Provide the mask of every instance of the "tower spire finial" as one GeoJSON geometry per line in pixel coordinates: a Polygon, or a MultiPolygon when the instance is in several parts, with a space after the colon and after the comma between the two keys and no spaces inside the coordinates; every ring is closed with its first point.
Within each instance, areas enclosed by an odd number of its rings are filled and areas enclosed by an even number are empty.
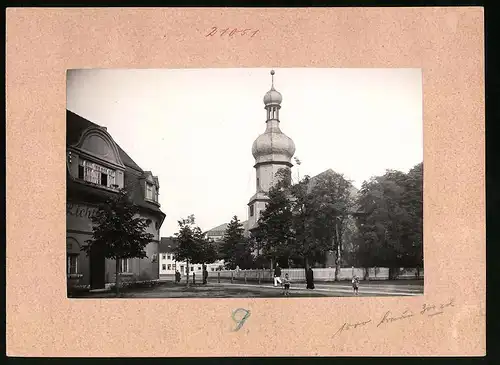
{"type": "Polygon", "coordinates": [[[273,70],[272,69],[270,73],[272,77],[272,88],[274,88],[274,77],[275,71],[273,70]]]}

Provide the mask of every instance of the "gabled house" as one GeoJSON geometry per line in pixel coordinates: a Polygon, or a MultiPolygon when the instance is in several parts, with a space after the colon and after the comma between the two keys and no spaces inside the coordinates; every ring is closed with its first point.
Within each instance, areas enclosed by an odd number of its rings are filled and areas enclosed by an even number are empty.
{"type": "Polygon", "coordinates": [[[119,273],[124,281],[158,279],[158,256],[159,232],[166,215],[161,211],[158,199],[159,189],[158,178],[149,171],[143,171],[132,159],[113,139],[105,127],[100,126],[72,112],[67,110],[66,174],[67,178],[67,247],[67,272],[68,284],[88,285],[93,289],[104,288],[106,284],[115,282],[115,262],[104,258],[104,256],[95,249],[88,258],[81,248],[85,241],[92,238],[92,226],[91,217],[97,211],[98,206],[124,186],[129,192],[133,201],[140,209],[140,216],[152,220],[147,232],[154,235],[154,240],[146,248],[147,258],[141,259],[133,258],[121,260],[119,273]]]}

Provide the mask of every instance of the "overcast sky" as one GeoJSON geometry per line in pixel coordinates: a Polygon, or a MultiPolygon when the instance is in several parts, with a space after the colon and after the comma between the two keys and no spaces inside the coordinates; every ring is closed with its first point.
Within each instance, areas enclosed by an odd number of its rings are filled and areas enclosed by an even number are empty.
{"type": "MultiPolygon", "coordinates": [[[[251,151],[253,141],[265,130],[266,115],[262,98],[271,86],[270,68],[241,69],[212,69],[74,70],[68,72],[67,95],[68,109],[97,124],[105,126],[116,142],[145,170],[150,170],[159,177],[161,210],[167,215],[161,230],[161,236],[169,236],[177,232],[177,220],[193,213],[203,231],[227,222],[236,214],[242,220],[247,220],[247,203],[255,191],[254,160],[251,151]]],[[[386,169],[397,169],[406,172],[423,159],[422,102],[422,81],[420,69],[355,69],[275,68],[275,87],[283,96],[280,113],[280,129],[296,142],[296,155],[302,162],[300,174],[313,176],[330,168],[350,178],[358,189],[371,176],[383,174],[386,169]]],[[[297,177],[297,167],[292,167],[293,176],[297,177]]]]}

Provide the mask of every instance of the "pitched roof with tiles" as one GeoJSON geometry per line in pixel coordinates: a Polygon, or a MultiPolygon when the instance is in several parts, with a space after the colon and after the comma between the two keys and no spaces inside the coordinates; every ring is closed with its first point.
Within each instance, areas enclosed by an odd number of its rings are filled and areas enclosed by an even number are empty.
{"type": "Polygon", "coordinates": [[[178,245],[178,241],[173,237],[161,237],[158,250],[159,253],[170,253],[174,252],[178,245]]]}
{"type": "MultiPolygon", "coordinates": [[[[209,230],[205,232],[208,236],[223,236],[229,224],[230,223],[224,223],[209,230]]],[[[243,227],[244,231],[248,231],[248,221],[240,221],[240,223],[243,227]]]]}
{"type": "MultiPolygon", "coordinates": [[[[115,142],[119,152],[121,159],[125,166],[124,180],[124,184],[130,195],[133,202],[140,207],[160,215],[163,222],[165,215],[156,204],[146,201],[141,183],[144,178],[144,172],[120,146],[115,142]]],[[[77,199],[87,199],[87,201],[101,201],[111,196],[113,194],[101,189],[97,189],[82,183],[76,182],[67,169],[67,196],[68,200],[77,199]]],[[[67,110],[66,120],[67,134],[67,147],[78,143],[84,131],[92,127],[102,127],[82,117],[71,111],[67,110]]]]}
{"type": "MultiPolygon", "coordinates": [[[[79,140],[82,134],[87,128],[94,127],[102,127],[90,121],[71,111],[67,110],[67,121],[66,125],[67,129],[67,145],[72,145],[76,144],[79,140]]],[[[129,167],[140,172],[144,172],[132,159],[119,145],[115,142],[119,151],[121,158],[125,166],[129,167]]]]}
{"type": "Polygon", "coordinates": [[[225,223],[206,231],[207,236],[208,235],[217,235],[222,232],[223,233],[225,232],[229,223],[225,223]]]}

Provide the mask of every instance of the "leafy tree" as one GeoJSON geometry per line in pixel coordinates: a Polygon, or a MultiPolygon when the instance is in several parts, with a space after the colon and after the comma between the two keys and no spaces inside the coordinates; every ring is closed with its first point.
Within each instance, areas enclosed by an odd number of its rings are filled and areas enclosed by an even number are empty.
{"type": "Polygon", "coordinates": [[[277,259],[290,259],[294,261],[298,259],[304,263],[306,271],[312,263],[324,259],[324,253],[328,250],[335,250],[337,254],[337,270],[340,266],[340,253],[342,245],[342,240],[345,235],[349,215],[353,201],[351,194],[352,184],[341,175],[330,171],[311,179],[308,175],[295,184],[291,184],[290,169],[280,169],[276,175],[277,182],[270,190],[268,194],[269,198],[266,208],[262,213],[258,226],[255,231],[256,241],[261,243],[267,256],[277,259]]]}
{"type": "Polygon", "coordinates": [[[138,217],[139,209],[131,200],[128,193],[125,189],[121,189],[98,208],[96,214],[92,217],[93,229],[92,239],[86,240],[86,244],[81,248],[89,256],[94,250],[103,254],[106,259],[114,259],[116,263],[116,271],[115,286],[117,295],[119,295],[119,265],[121,259],[132,258],[143,258],[147,257],[145,247],[153,240],[154,236],[146,231],[151,222],[151,220],[138,217]]]}
{"type": "Polygon", "coordinates": [[[308,270],[312,260],[317,260],[321,250],[321,241],[317,240],[314,234],[315,218],[314,214],[315,210],[313,197],[310,193],[310,186],[311,182],[310,177],[306,175],[303,179],[290,187],[292,210],[292,226],[293,238],[289,238],[291,257],[303,260],[305,270],[308,270]]]}
{"type": "Polygon", "coordinates": [[[175,234],[178,243],[175,254],[177,261],[186,261],[186,285],[189,286],[189,264],[202,264],[204,267],[208,263],[216,261],[217,257],[217,252],[213,241],[206,237],[206,236],[198,226],[195,226],[195,219],[194,215],[190,215],[185,219],[178,220],[179,228],[179,232],[175,234]]]}
{"type": "Polygon", "coordinates": [[[224,260],[226,268],[231,269],[236,268],[237,264],[236,262],[238,257],[237,251],[238,247],[244,240],[244,228],[237,216],[235,215],[227,226],[226,230],[222,239],[222,243],[220,248],[221,258],[224,260]]]}
{"type": "Polygon", "coordinates": [[[420,275],[420,269],[423,265],[423,163],[419,163],[410,170],[406,176],[405,187],[405,191],[402,204],[406,210],[409,217],[409,226],[407,227],[408,235],[408,243],[406,251],[407,260],[411,266],[416,266],[418,275],[420,275]]]}
{"type": "Polygon", "coordinates": [[[312,225],[312,236],[317,241],[316,250],[324,251],[329,249],[335,252],[336,262],[335,280],[338,281],[339,277],[344,238],[348,232],[350,220],[350,215],[354,206],[354,200],[352,195],[353,189],[352,182],[348,180],[341,174],[331,171],[327,172],[317,176],[311,185],[310,196],[313,220],[312,225]]]}
{"type": "Polygon", "coordinates": [[[199,254],[197,258],[192,262],[196,263],[200,263],[204,265],[215,262],[218,258],[218,254],[213,240],[209,239],[203,234],[198,240],[200,246],[199,250],[199,254]]]}
{"type": "Polygon", "coordinates": [[[254,263],[252,253],[252,246],[251,241],[244,236],[244,227],[236,215],[232,219],[225,231],[220,251],[221,251],[221,257],[224,259],[226,268],[231,269],[238,267],[243,269],[252,268],[254,263]]]}
{"type": "Polygon", "coordinates": [[[194,215],[189,215],[186,219],[182,219],[178,221],[179,228],[179,232],[175,234],[178,244],[175,251],[175,256],[177,261],[186,261],[186,286],[190,287],[189,286],[189,265],[193,260],[199,256],[198,248],[199,249],[194,225],[195,223],[195,219],[194,215]]]}
{"type": "Polygon", "coordinates": [[[264,256],[275,261],[289,256],[291,252],[290,247],[290,240],[294,239],[292,223],[293,214],[291,197],[289,189],[291,184],[291,177],[289,169],[280,169],[276,175],[276,182],[269,190],[267,194],[269,199],[266,205],[266,209],[262,211],[258,221],[258,225],[254,232],[254,236],[257,244],[262,250],[264,256]]]}
{"type": "Polygon", "coordinates": [[[370,181],[364,182],[359,195],[358,204],[360,210],[364,212],[357,220],[358,232],[357,242],[358,246],[357,259],[363,266],[386,266],[390,268],[390,276],[395,278],[397,267],[420,266],[422,261],[423,196],[422,183],[423,164],[418,164],[407,174],[399,171],[389,170],[382,176],[373,177],[370,181]]]}

